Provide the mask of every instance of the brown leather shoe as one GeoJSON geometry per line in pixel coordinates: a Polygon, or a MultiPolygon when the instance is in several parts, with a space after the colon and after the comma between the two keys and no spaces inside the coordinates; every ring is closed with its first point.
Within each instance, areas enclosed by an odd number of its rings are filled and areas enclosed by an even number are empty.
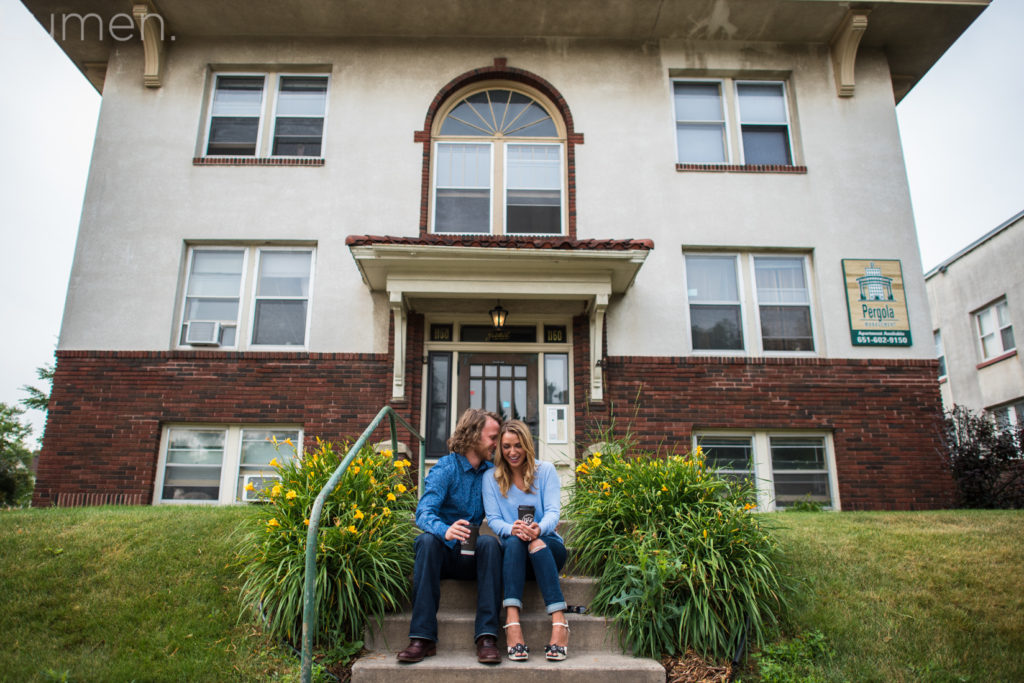
{"type": "Polygon", "coordinates": [[[430,640],[417,638],[411,638],[409,644],[406,649],[397,654],[397,660],[400,662],[413,663],[422,661],[426,657],[432,656],[436,655],[436,643],[430,640]]]}
{"type": "Polygon", "coordinates": [[[501,658],[498,651],[496,637],[491,635],[481,635],[476,642],[477,656],[479,663],[493,664],[497,664],[501,662],[501,658]]]}

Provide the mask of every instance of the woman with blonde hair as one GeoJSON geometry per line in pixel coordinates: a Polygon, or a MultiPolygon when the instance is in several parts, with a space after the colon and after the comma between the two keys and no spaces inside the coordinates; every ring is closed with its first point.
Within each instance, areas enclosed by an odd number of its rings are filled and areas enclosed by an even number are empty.
{"type": "Polygon", "coordinates": [[[564,565],[567,555],[563,539],[556,532],[560,511],[560,486],[558,476],[552,463],[536,461],[533,440],[527,425],[517,419],[502,424],[494,468],[486,473],[483,482],[483,497],[488,525],[502,539],[504,596],[503,605],[506,609],[506,637],[509,658],[515,661],[528,660],[529,650],[525,643],[519,618],[525,581],[529,575],[536,578],[548,612],[552,618],[552,631],[549,644],[545,648],[545,657],[553,662],[566,659],[569,628],[565,618],[566,605],[559,583],[559,571],[564,565]]]}

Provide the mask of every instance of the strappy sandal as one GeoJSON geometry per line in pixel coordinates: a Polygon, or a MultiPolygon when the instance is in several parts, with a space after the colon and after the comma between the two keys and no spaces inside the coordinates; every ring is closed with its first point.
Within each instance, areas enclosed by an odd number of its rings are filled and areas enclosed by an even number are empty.
{"type": "MultiPolygon", "coordinates": [[[[564,661],[567,657],[568,646],[563,646],[552,644],[545,645],[545,656],[548,661],[564,661]]],[[[554,622],[551,626],[561,626],[565,628],[567,632],[571,631],[567,623],[563,622],[554,622]]]]}
{"type": "MultiPolygon", "coordinates": [[[[508,655],[508,659],[515,661],[524,661],[528,660],[529,654],[529,647],[524,643],[517,643],[516,645],[507,647],[508,655]]],[[[513,626],[520,626],[520,622],[512,622],[503,626],[503,630],[513,626]]]]}

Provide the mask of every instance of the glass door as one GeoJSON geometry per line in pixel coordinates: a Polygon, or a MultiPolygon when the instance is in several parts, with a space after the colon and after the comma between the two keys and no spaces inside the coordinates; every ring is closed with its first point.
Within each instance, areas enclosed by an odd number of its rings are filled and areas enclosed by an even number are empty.
{"type": "Polygon", "coordinates": [[[535,439],[538,435],[537,354],[488,353],[460,353],[458,363],[456,417],[468,408],[479,408],[497,413],[504,419],[520,419],[528,425],[535,439]]]}

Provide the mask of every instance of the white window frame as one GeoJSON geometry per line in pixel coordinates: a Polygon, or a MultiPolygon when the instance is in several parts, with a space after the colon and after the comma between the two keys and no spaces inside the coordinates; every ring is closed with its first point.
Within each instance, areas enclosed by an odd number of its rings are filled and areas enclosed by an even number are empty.
{"type": "Polygon", "coordinates": [[[940,381],[948,377],[948,367],[942,337],[941,329],[935,329],[933,332],[933,339],[935,348],[936,358],[939,362],[939,374],[938,378],[940,381]]]}
{"type": "Polygon", "coordinates": [[[567,141],[560,113],[542,94],[521,85],[497,80],[482,85],[478,84],[452,96],[448,101],[448,106],[437,117],[437,128],[432,137],[432,152],[429,195],[430,209],[429,234],[446,235],[488,235],[518,237],[555,237],[568,235],[568,190],[567,141]],[[481,232],[437,232],[438,147],[445,144],[491,144],[491,166],[489,176],[490,200],[488,229],[481,232]],[[559,233],[509,233],[507,229],[508,155],[508,145],[536,145],[557,147],[559,151],[559,233]],[[466,98],[478,91],[508,90],[528,97],[549,114],[557,132],[557,137],[507,137],[459,135],[441,135],[440,129],[451,110],[466,98]],[[500,169],[501,178],[497,178],[500,169]]]}
{"type": "Polygon", "coordinates": [[[752,316],[759,352],[765,356],[819,356],[819,338],[815,310],[815,293],[813,287],[813,272],[808,254],[762,252],[751,252],[748,256],[748,262],[753,312],[752,316]],[[761,322],[760,308],[761,304],[757,295],[756,258],[789,258],[801,260],[807,293],[807,304],[767,304],[765,305],[807,306],[809,313],[810,329],[813,348],[809,350],[765,350],[761,322]]]}
{"type": "Polygon", "coordinates": [[[227,158],[238,156],[245,158],[298,159],[324,158],[326,150],[331,83],[331,73],[321,71],[299,72],[251,71],[213,71],[210,76],[209,91],[206,104],[207,110],[197,156],[216,158],[220,157],[227,158]],[[326,84],[320,156],[273,155],[273,147],[276,128],[277,111],[282,79],[287,77],[326,78],[326,84]],[[212,131],[213,110],[219,77],[264,77],[259,116],[255,153],[251,155],[208,155],[209,138],[212,131]]]}
{"type": "Polygon", "coordinates": [[[431,201],[432,207],[431,226],[432,234],[445,235],[459,235],[463,234],[484,235],[495,234],[493,230],[495,223],[495,184],[496,148],[501,147],[492,141],[476,140],[467,138],[466,140],[437,140],[433,144],[431,201]],[[435,232],[437,221],[437,189],[458,189],[447,186],[439,186],[437,183],[439,175],[437,166],[440,160],[439,148],[445,145],[471,145],[489,148],[490,164],[488,179],[489,198],[488,203],[488,232],[435,232]]]}
{"type": "Polygon", "coordinates": [[[1016,351],[1015,334],[1013,346],[1009,347],[1004,346],[1002,335],[1003,331],[1009,329],[1013,336],[1013,327],[1012,320],[1009,320],[1009,309],[1007,299],[1003,297],[976,311],[973,315],[974,328],[981,360],[986,361],[1016,351]],[[997,343],[1000,350],[992,354],[987,354],[985,347],[985,338],[991,336],[997,343]],[[994,326],[994,330],[989,334],[985,334],[982,328],[982,316],[991,315],[994,326]],[[1001,325],[999,319],[999,309],[1004,310],[1007,320],[1006,325],[1001,325]]]}
{"type": "Polygon", "coordinates": [[[746,164],[745,149],[743,138],[743,120],[741,116],[739,91],[740,85],[781,85],[783,101],[783,109],[785,113],[786,138],[789,154],[789,165],[794,165],[796,156],[793,141],[793,133],[792,118],[790,110],[790,97],[786,82],[782,80],[763,80],[739,79],[732,82],[734,114],[736,123],[735,127],[738,145],[737,150],[739,155],[740,163],[746,164]]]}
{"type": "MultiPolygon", "coordinates": [[[[747,323],[748,311],[742,254],[734,252],[710,252],[690,251],[683,254],[683,280],[686,291],[686,323],[691,352],[695,355],[734,356],[745,356],[750,354],[750,336],[747,323]],[[743,344],[742,349],[694,349],[691,310],[695,303],[690,299],[689,290],[687,257],[702,257],[731,258],[734,266],[740,315],[740,332],[743,344]]],[[[708,302],[700,301],[695,305],[713,305],[718,302],[708,302]]],[[[732,305],[733,302],[720,302],[724,305],[732,305]]]]}
{"type": "MultiPolygon", "coordinates": [[[[502,165],[503,171],[501,212],[502,210],[502,234],[514,236],[558,236],[565,235],[566,182],[565,145],[559,140],[552,142],[543,142],[538,140],[518,141],[510,138],[501,143],[502,165]],[[513,146],[534,146],[553,147],[558,150],[559,172],[559,233],[508,233],[508,224],[509,160],[508,147],[513,146]]],[[[493,231],[494,224],[492,216],[491,226],[493,231]]]]}
{"type": "Polygon", "coordinates": [[[1021,416],[1024,415],[1024,399],[1019,399],[1007,403],[986,409],[986,411],[997,426],[1008,429],[1017,429],[1024,421],[1021,416]]]}
{"type": "Polygon", "coordinates": [[[309,349],[314,295],[317,251],[316,246],[283,245],[277,246],[194,244],[188,246],[185,270],[181,277],[181,294],[173,347],[179,349],[283,351],[305,351],[309,349]],[[200,346],[184,343],[182,338],[186,313],[189,282],[195,252],[208,251],[244,251],[238,314],[235,323],[235,344],[231,346],[207,345],[200,346]],[[261,253],[269,251],[297,251],[310,252],[310,265],[304,337],[304,345],[270,345],[253,343],[258,280],[261,253]]]}
{"type": "MultiPolygon", "coordinates": [[[[254,424],[168,424],[163,426],[154,487],[153,505],[218,505],[245,504],[236,493],[240,474],[242,435],[244,430],[297,432],[298,438],[293,442],[296,450],[293,454],[291,447],[283,445],[280,452],[284,458],[293,458],[302,453],[304,433],[302,426],[275,424],[268,425],[254,424]],[[224,452],[220,467],[220,476],[217,500],[170,499],[163,498],[164,481],[166,477],[167,455],[171,432],[175,430],[210,432],[220,432],[224,434],[224,452]]],[[[270,477],[274,476],[272,469],[264,470],[270,477]]]]}
{"type": "MultiPolygon", "coordinates": [[[[752,444],[753,454],[753,471],[757,492],[757,512],[773,512],[779,509],[775,502],[775,485],[772,466],[771,439],[821,439],[824,447],[831,504],[822,506],[826,509],[837,511],[841,510],[841,506],[836,468],[834,441],[831,432],[816,430],[811,431],[789,430],[695,430],[691,438],[691,447],[696,448],[704,438],[749,438],[752,444]]],[[[806,472],[812,472],[816,470],[800,470],[806,472]]]]}
{"type": "Polygon", "coordinates": [[[814,286],[815,275],[810,254],[797,252],[735,251],[689,249],[683,248],[682,282],[685,298],[683,314],[689,353],[696,356],[803,357],[817,357],[823,354],[820,343],[819,321],[815,310],[817,301],[814,286]],[[695,349],[693,343],[691,307],[688,285],[686,259],[691,256],[728,257],[735,258],[737,283],[740,300],[740,312],[744,349],[695,349]],[[795,306],[807,306],[810,313],[811,336],[814,349],[808,350],[764,350],[760,313],[760,303],[757,296],[756,259],[761,257],[801,259],[808,299],[806,304],[789,304],[795,306]]]}
{"type": "Polygon", "coordinates": [[[704,164],[721,165],[746,164],[742,132],[743,121],[740,114],[739,97],[739,85],[778,85],[782,87],[783,105],[786,116],[785,124],[787,129],[786,137],[790,159],[789,166],[798,164],[792,95],[787,80],[776,78],[737,78],[731,77],[709,78],[677,76],[670,79],[670,94],[672,101],[676,164],[704,164]],[[725,161],[697,161],[679,158],[678,125],[680,121],[675,101],[675,83],[718,84],[724,121],[723,126],[725,161]]]}

